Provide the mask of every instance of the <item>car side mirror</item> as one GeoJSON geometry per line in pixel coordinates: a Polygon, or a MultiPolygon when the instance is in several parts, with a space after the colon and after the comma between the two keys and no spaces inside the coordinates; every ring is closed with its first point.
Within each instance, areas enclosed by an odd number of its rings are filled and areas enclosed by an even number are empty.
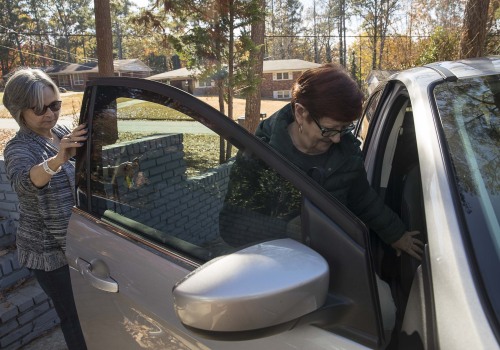
{"type": "Polygon", "coordinates": [[[241,332],[257,330],[275,326],[297,319],[320,308],[326,301],[329,282],[329,267],[324,258],[312,249],[292,239],[279,239],[258,244],[208,262],[188,275],[175,286],[173,290],[175,311],[183,324],[189,328],[204,332],[241,332]]]}

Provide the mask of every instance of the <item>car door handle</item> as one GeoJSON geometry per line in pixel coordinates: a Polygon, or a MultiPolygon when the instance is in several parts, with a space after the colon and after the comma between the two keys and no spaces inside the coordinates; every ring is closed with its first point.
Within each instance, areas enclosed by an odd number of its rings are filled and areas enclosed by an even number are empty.
{"type": "Polygon", "coordinates": [[[82,276],[94,287],[100,290],[113,293],[117,293],[119,288],[118,287],[118,283],[109,276],[109,272],[105,263],[100,260],[94,260],[90,263],[79,257],[76,262],[79,271],[82,276]]]}

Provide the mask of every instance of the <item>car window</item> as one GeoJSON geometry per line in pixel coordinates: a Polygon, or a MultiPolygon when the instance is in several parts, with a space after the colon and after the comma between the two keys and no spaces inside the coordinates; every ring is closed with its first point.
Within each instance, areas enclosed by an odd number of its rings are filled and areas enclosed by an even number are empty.
{"type": "Polygon", "coordinates": [[[374,115],[379,101],[382,94],[383,89],[381,89],[376,91],[371,95],[364,108],[363,114],[358,123],[359,127],[356,130],[356,135],[360,141],[365,142],[367,134],[372,118],[374,115]]]}
{"type": "Polygon", "coordinates": [[[499,176],[500,160],[499,154],[500,142],[500,102],[498,98],[500,89],[500,76],[479,77],[444,83],[436,86],[434,90],[434,95],[441,120],[454,175],[449,181],[455,184],[459,199],[460,207],[465,223],[463,230],[468,233],[468,241],[472,242],[472,247],[486,295],[492,308],[493,317],[500,321],[500,290],[497,275],[500,264],[500,186],[499,176]]]}
{"type": "MultiPolygon", "coordinates": [[[[174,101],[139,89],[112,88],[108,86],[98,88],[92,118],[89,168],[79,173],[85,177],[88,171],[90,177],[91,213],[111,225],[203,261],[225,254],[251,243],[277,238],[291,237],[300,240],[300,191],[256,156],[243,148],[232,145],[208,127],[195,119],[204,120],[202,116],[174,101]],[[220,145],[222,141],[231,148],[221,153],[220,145]]],[[[84,190],[84,182],[80,182],[80,190],[84,190]]]]}

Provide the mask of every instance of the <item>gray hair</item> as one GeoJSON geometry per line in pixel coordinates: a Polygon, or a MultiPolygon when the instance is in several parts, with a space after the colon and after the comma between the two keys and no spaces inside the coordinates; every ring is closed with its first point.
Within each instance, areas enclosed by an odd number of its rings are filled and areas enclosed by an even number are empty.
{"type": "Polygon", "coordinates": [[[59,90],[57,86],[48,75],[39,69],[21,68],[14,73],[8,80],[5,86],[3,98],[3,103],[12,116],[20,126],[23,126],[22,113],[25,109],[37,108],[42,109],[44,105],[43,96],[43,87],[50,87],[54,92],[57,99],[60,99],[59,90]]]}

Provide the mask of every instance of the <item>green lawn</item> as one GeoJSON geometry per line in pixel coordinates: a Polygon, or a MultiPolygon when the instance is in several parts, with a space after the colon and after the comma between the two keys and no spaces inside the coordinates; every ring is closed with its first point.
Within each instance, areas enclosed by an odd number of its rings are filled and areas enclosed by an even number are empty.
{"type": "MultiPolygon", "coordinates": [[[[219,165],[219,135],[183,134],[183,147],[185,154],[184,158],[187,166],[187,176],[196,176],[205,173],[206,171],[219,165]]],[[[119,133],[117,143],[126,142],[140,139],[149,136],[154,135],[154,133],[138,133],[122,132],[124,133],[119,133]]],[[[237,150],[234,146],[231,151],[233,156],[236,154],[237,150]]]]}
{"type": "Polygon", "coordinates": [[[176,110],[150,102],[141,103],[132,105],[121,108],[119,108],[119,119],[126,120],[138,120],[142,119],[146,120],[165,120],[180,121],[185,120],[190,121],[194,120],[192,118],[187,116],[176,110]]]}

